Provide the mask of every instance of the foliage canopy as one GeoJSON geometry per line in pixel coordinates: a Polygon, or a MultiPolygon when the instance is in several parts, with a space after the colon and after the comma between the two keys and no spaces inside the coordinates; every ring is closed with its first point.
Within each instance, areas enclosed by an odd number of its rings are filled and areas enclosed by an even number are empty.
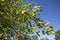
{"type": "MultiPolygon", "coordinates": [[[[43,34],[48,33],[46,34],[51,34],[53,31],[52,26],[47,23],[43,22],[39,17],[36,16],[40,14],[41,13],[37,13],[42,11],[42,7],[38,5],[37,5],[34,3],[25,2],[22,0],[0,0],[0,39],[3,40],[1,39],[6,40],[10,40],[11,37],[13,37],[18,40],[28,40],[29,39],[28,36],[29,38],[28,34],[34,34],[36,32],[37,35],[39,35],[40,30],[37,29],[43,28],[41,29],[46,28],[46,30],[42,30],[43,34]]],[[[30,38],[30,40],[31,40],[31,39],[30,38]]]]}
{"type": "Polygon", "coordinates": [[[56,30],[55,36],[55,40],[60,40],[60,30],[58,30],[57,32],[56,30]]]}

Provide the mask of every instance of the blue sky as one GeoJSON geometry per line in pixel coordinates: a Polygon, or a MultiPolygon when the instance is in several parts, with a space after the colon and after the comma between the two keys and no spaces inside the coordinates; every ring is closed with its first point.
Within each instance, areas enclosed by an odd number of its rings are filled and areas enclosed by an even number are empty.
{"type": "MultiPolygon", "coordinates": [[[[37,4],[42,6],[43,10],[41,13],[41,15],[39,17],[46,22],[50,22],[50,24],[54,27],[54,31],[56,31],[60,29],[60,0],[26,0],[28,1],[37,3],[37,4]]],[[[47,35],[44,37],[47,37],[52,39],[53,38],[55,37],[53,35],[49,35],[49,37],[47,35]]],[[[42,34],[41,37],[43,37],[42,34]]]]}

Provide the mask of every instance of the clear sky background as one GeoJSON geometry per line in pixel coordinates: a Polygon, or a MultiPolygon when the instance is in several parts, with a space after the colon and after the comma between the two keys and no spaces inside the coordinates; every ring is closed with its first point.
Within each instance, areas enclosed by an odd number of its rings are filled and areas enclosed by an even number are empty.
{"type": "MultiPolygon", "coordinates": [[[[50,22],[50,24],[54,27],[54,31],[56,31],[60,29],[60,0],[26,0],[28,1],[37,3],[37,4],[42,6],[43,10],[41,13],[41,15],[39,17],[46,22],[50,22]]],[[[55,37],[52,35],[46,36],[48,35],[44,36],[45,37],[51,38],[51,39],[55,37]]],[[[41,37],[43,37],[42,34],[41,37]]]]}

